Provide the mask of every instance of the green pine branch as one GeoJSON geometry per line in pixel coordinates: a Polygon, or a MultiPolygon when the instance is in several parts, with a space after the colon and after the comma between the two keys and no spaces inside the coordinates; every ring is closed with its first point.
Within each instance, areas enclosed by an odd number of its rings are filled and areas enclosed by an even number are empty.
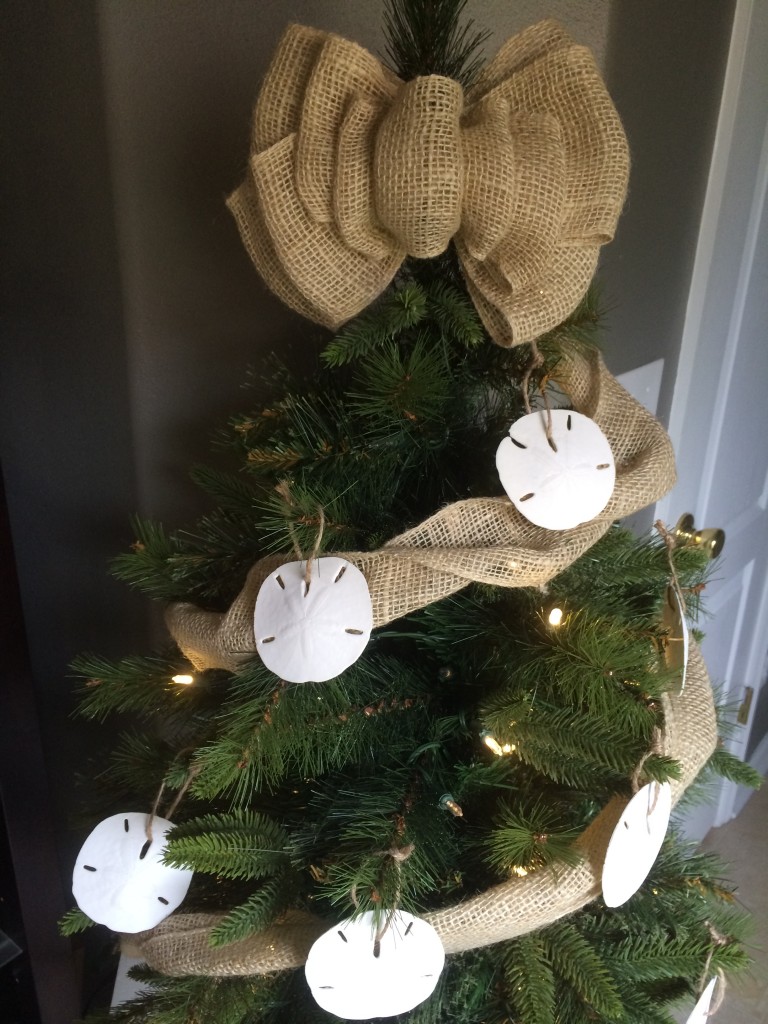
{"type": "Polygon", "coordinates": [[[178,591],[174,586],[170,576],[169,567],[181,551],[176,540],[167,534],[162,524],[135,517],[132,523],[136,537],[135,541],[130,552],[120,554],[112,561],[112,574],[118,579],[158,600],[169,600],[177,596],[178,591]]]}
{"type": "Polygon", "coordinates": [[[421,323],[427,313],[427,297],[423,288],[414,282],[407,283],[388,289],[373,305],[343,328],[325,348],[320,358],[327,367],[339,367],[356,360],[395,338],[403,332],[421,323]]]}
{"type": "Polygon", "coordinates": [[[384,26],[387,39],[386,55],[392,69],[402,78],[407,81],[415,77],[434,74],[454,78],[466,86],[470,85],[482,66],[482,58],[478,52],[489,35],[487,31],[475,31],[471,19],[462,24],[461,19],[467,0],[387,0],[384,15],[384,26]]]}
{"type": "Polygon", "coordinates": [[[82,932],[95,925],[94,921],[77,907],[69,910],[58,920],[58,926],[59,934],[64,937],[69,937],[82,932]]]}
{"type": "Polygon", "coordinates": [[[602,957],[595,948],[581,933],[575,925],[569,922],[562,922],[544,930],[541,935],[544,954],[556,974],[570,985],[584,1004],[596,1013],[608,1018],[621,1018],[622,1006],[620,998],[610,973],[602,957]]]}
{"type": "Polygon", "coordinates": [[[169,836],[164,861],[172,866],[183,867],[232,879],[255,879],[268,877],[285,870],[288,864],[288,837],[281,827],[263,815],[247,810],[237,810],[226,813],[204,815],[176,826],[169,836]]]}
{"type": "Polygon", "coordinates": [[[714,751],[709,760],[708,767],[722,777],[734,783],[758,790],[762,785],[764,780],[762,775],[748,764],[744,762],[726,748],[721,746],[714,751]]]}
{"type": "Polygon", "coordinates": [[[290,902],[293,895],[292,887],[284,874],[263,883],[259,889],[246,901],[230,910],[226,917],[210,932],[209,941],[212,946],[220,946],[242,940],[253,934],[262,930],[275,920],[290,902]]]}
{"type": "Polygon", "coordinates": [[[132,656],[113,661],[94,654],[82,654],[73,661],[71,667],[76,677],[82,680],[78,713],[84,717],[103,721],[110,713],[134,712],[146,717],[168,713],[181,703],[196,699],[198,694],[187,688],[180,688],[171,681],[174,675],[189,671],[189,665],[177,654],[166,657],[144,657],[132,656]]]}
{"type": "Polygon", "coordinates": [[[516,1006],[520,1014],[520,1019],[528,1024],[555,1024],[556,1017],[555,986],[555,976],[543,938],[537,934],[524,936],[502,947],[505,980],[509,1000],[516,1006]]]}
{"type": "Polygon", "coordinates": [[[493,867],[506,876],[514,868],[533,870],[560,864],[573,866],[579,862],[581,855],[573,846],[580,833],[580,829],[563,827],[562,819],[555,808],[540,801],[524,811],[506,805],[498,814],[488,841],[487,859],[493,867]]]}
{"type": "Polygon", "coordinates": [[[412,348],[405,352],[397,345],[390,342],[368,357],[361,365],[355,384],[357,388],[349,394],[353,401],[352,408],[364,419],[377,418],[388,434],[398,428],[409,433],[421,424],[439,422],[441,413],[451,389],[451,371],[437,348],[430,348],[423,334],[417,337],[412,348]]]}
{"type": "Polygon", "coordinates": [[[150,808],[161,783],[176,758],[177,751],[164,738],[135,731],[125,731],[118,736],[107,765],[100,773],[101,781],[110,786],[123,804],[130,794],[139,805],[150,808]]]}
{"type": "Polygon", "coordinates": [[[262,497],[262,492],[254,484],[253,480],[240,473],[225,472],[206,465],[197,465],[190,470],[191,480],[221,507],[242,513],[253,513],[257,503],[262,497]]]}
{"type": "Polygon", "coordinates": [[[486,334],[476,310],[466,294],[450,281],[443,278],[436,278],[426,285],[427,310],[443,337],[459,349],[463,348],[469,350],[475,349],[485,342],[486,334]]]}
{"type": "Polygon", "coordinates": [[[281,992],[285,985],[284,978],[278,974],[256,977],[211,978],[194,976],[169,978],[144,968],[133,968],[130,975],[151,991],[114,1008],[88,1017],[87,1024],[196,1024],[209,1021],[218,1024],[254,1024],[259,1020],[276,1020],[276,1005],[281,1001],[281,992]]]}

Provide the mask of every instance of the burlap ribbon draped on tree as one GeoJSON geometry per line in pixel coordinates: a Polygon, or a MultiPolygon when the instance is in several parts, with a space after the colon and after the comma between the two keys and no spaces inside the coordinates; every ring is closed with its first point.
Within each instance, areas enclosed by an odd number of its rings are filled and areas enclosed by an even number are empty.
{"type": "MultiPolygon", "coordinates": [[[[462,903],[424,915],[438,932],[448,954],[507,940],[540,929],[580,909],[600,894],[601,873],[608,842],[628,800],[617,796],[607,805],[577,841],[582,858],[575,867],[560,866],[556,875],[546,868],[524,877],[514,877],[462,903]]],[[[259,974],[299,967],[304,963],[311,945],[329,925],[312,915],[294,912],[250,938],[221,947],[210,947],[208,936],[224,915],[204,914],[173,914],[153,930],[123,938],[123,951],[146,960],[153,968],[165,974],[223,976],[259,974]]],[[[664,697],[663,753],[680,762],[681,778],[672,782],[673,802],[677,801],[715,749],[717,729],[710,682],[699,649],[692,644],[685,690],[678,696],[664,697]]]]}
{"type": "MultiPolygon", "coordinates": [[[[610,503],[596,519],[568,531],[551,531],[533,525],[521,515],[507,497],[477,498],[453,503],[373,552],[337,552],[364,572],[371,593],[375,626],[380,626],[458,591],[472,581],[510,587],[542,585],[567,567],[597,541],[616,519],[630,514],[659,499],[675,481],[674,457],[669,439],[660,424],[616,382],[596,352],[566,351],[553,374],[575,410],[593,418],[608,438],[616,463],[616,483],[610,503]]],[[[253,612],[257,593],[265,577],[286,560],[284,555],[263,558],[251,569],[243,588],[226,614],[205,611],[187,603],[175,603],[166,610],[166,624],[181,650],[197,669],[222,668],[234,671],[257,655],[253,629],[253,612]]]]}
{"type": "Polygon", "coordinates": [[[403,83],[364,49],[338,36],[296,25],[287,28],[267,74],[255,108],[248,176],[228,200],[248,252],[268,286],[290,307],[333,330],[370,304],[388,285],[406,256],[431,257],[443,252],[453,238],[469,290],[490,335],[503,346],[530,341],[563,321],[576,308],[594,273],[601,244],[611,240],[626,191],[629,160],[624,131],[589,50],[573,44],[559,24],[546,20],[509,39],[465,95],[459,82],[434,74],[403,83]]]}

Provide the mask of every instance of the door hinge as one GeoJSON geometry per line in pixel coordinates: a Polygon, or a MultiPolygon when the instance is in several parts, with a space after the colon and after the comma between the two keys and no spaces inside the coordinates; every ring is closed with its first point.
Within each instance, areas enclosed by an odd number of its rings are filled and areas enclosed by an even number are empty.
{"type": "Polygon", "coordinates": [[[745,726],[748,722],[751,708],[754,696],[754,688],[747,686],[744,691],[744,697],[739,707],[737,715],[737,723],[745,726]]]}

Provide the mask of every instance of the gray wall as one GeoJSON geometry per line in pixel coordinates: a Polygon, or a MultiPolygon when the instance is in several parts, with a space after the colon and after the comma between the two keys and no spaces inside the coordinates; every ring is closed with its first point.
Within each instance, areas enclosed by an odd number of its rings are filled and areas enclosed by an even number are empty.
{"type": "Polygon", "coordinates": [[[670,409],[700,219],[736,0],[617,0],[611,6],[605,64],[606,81],[626,128],[633,160],[629,192],[615,241],[604,252],[601,277],[610,314],[607,318],[606,351],[612,372],[619,373],[660,357],[666,361],[658,414],[665,422],[670,409]]]}
{"type": "MultiPolygon", "coordinates": [[[[146,647],[149,621],[146,603],[106,578],[106,560],[132,540],[128,519],[135,510],[180,524],[200,509],[200,498],[185,479],[188,464],[205,457],[210,432],[243,401],[239,389],[246,367],[269,349],[299,338],[311,350],[322,333],[286,310],[259,284],[222,202],[245,169],[251,103],[283,26],[288,18],[339,32],[375,50],[380,48],[380,2],[216,0],[100,0],[12,0],[4,6],[2,127],[8,166],[0,221],[8,250],[0,274],[3,296],[0,441],[44,737],[61,818],[71,799],[71,767],[95,741],[65,719],[70,704],[66,662],[82,648],[128,653],[146,647]]],[[[608,362],[617,373],[663,355],[667,362],[661,413],[668,410],[732,14],[733,0],[491,1],[471,0],[469,11],[493,32],[491,52],[509,33],[552,13],[598,52],[630,139],[634,168],[629,199],[617,239],[604,257],[605,291],[611,307],[608,362]]]]}

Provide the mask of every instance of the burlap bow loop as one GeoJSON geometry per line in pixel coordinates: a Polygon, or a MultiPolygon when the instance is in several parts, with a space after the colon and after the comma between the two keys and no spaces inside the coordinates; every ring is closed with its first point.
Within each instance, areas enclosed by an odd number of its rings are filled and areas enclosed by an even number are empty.
{"type": "Polygon", "coordinates": [[[295,25],[285,31],[256,104],[248,177],[229,199],[246,248],[267,283],[284,302],[311,319],[334,329],[363,309],[387,287],[407,255],[423,258],[439,255],[454,240],[471,295],[491,336],[503,346],[529,341],[561,322],[577,306],[592,277],[601,244],[611,239],[626,190],[629,157],[621,125],[589,50],[572,44],[558,24],[547,20],[510,39],[468,93],[453,79],[432,74],[403,83],[362,48],[340,37],[295,25]]]}

